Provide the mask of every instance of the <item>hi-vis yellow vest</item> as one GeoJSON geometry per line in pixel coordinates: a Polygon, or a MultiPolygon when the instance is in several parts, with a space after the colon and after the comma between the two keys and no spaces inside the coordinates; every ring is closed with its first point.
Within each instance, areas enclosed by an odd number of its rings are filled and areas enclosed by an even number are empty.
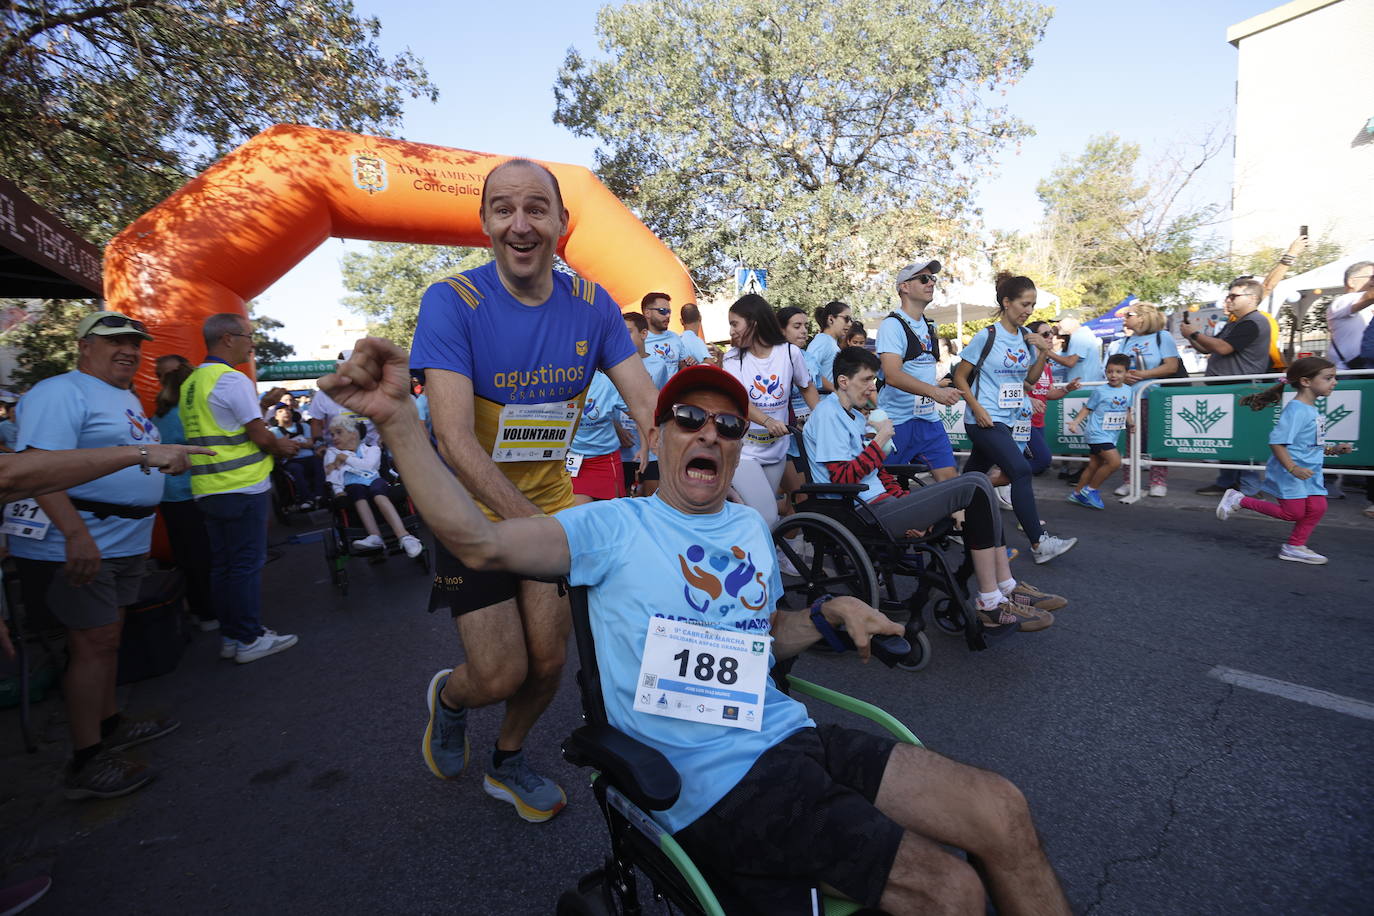
{"type": "Polygon", "coordinates": [[[193,495],[207,495],[239,490],[260,482],[268,476],[273,466],[269,456],[250,440],[243,425],[233,429],[225,429],[218,424],[209,405],[209,397],[219,379],[226,373],[234,371],[230,366],[220,363],[211,363],[196,369],[182,385],[180,401],[180,415],[187,443],[214,449],[214,456],[191,455],[191,486],[193,495]]]}

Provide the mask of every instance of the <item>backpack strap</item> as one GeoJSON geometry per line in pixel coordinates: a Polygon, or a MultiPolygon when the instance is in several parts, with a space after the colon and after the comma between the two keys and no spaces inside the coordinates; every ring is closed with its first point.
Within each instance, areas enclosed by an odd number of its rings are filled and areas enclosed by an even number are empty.
{"type": "MultiPolygon", "coordinates": [[[[898,321],[906,336],[907,344],[903,357],[903,362],[907,362],[918,358],[923,354],[929,351],[907,322],[903,319],[898,311],[894,310],[887,316],[898,321]]],[[[933,344],[935,340],[935,327],[923,313],[922,318],[925,323],[928,334],[933,344]]]]}

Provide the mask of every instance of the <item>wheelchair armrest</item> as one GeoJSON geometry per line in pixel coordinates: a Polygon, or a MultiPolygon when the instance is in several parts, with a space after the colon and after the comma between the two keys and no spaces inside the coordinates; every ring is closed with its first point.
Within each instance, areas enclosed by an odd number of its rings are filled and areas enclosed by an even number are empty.
{"type": "Polygon", "coordinates": [[[796,492],[805,494],[818,495],[830,495],[859,497],[867,488],[861,484],[812,483],[802,485],[796,492]]]}
{"type": "Polygon", "coordinates": [[[564,758],[575,766],[588,766],[600,770],[613,785],[638,806],[647,810],[665,810],[677,801],[681,788],[680,776],[667,759],[657,750],[609,725],[584,725],[575,730],[562,744],[564,758]]]}

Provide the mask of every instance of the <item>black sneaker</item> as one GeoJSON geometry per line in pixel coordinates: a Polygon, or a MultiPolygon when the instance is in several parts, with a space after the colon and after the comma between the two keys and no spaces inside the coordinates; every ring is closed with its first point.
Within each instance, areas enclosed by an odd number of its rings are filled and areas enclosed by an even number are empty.
{"type": "Polygon", "coordinates": [[[152,781],[157,774],[153,770],[106,750],[102,750],[79,771],[75,773],[68,772],[64,780],[64,791],[66,798],[74,800],[90,798],[116,798],[132,793],[152,781]]]}
{"type": "Polygon", "coordinates": [[[124,716],[120,725],[112,735],[105,739],[105,747],[111,751],[120,751],[157,738],[175,731],[182,724],[177,720],[165,718],[159,719],[132,719],[124,716]]]}

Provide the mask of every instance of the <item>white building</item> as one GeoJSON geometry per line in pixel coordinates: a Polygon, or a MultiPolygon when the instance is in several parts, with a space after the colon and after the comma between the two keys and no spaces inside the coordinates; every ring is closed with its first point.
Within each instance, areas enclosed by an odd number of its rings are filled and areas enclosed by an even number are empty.
{"type": "Polygon", "coordinates": [[[1294,0],[1228,28],[1226,39],[1238,49],[1233,191],[1232,252],[1240,256],[1265,247],[1286,247],[1305,224],[1313,237],[1338,242],[1346,251],[1374,241],[1374,44],[1374,0],[1294,0]]]}
{"type": "Polygon", "coordinates": [[[346,350],[351,350],[358,339],[367,336],[367,327],[365,319],[357,316],[349,315],[335,318],[322,326],[318,338],[318,344],[310,348],[307,352],[294,355],[291,359],[310,360],[332,360],[337,358],[339,353],[346,350]]]}

